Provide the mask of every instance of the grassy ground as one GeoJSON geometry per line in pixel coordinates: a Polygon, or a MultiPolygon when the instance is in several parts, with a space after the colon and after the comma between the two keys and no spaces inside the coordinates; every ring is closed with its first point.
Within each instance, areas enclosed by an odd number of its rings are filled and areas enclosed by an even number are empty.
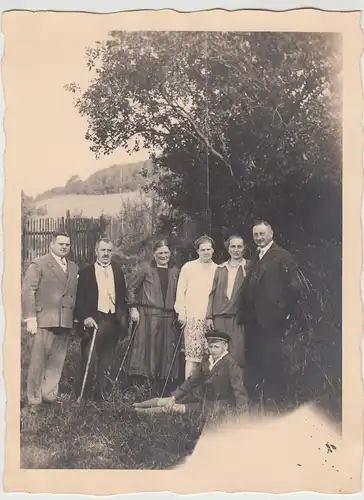
{"type": "MultiPolygon", "coordinates": [[[[135,386],[125,391],[121,385],[117,385],[109,401],[97,404],[93,403],[79,407],[45,407],[36,416],[28,414],[24,407],[21,413],[21,468],[160,469],[172,468],[192,453],[203,428],[203,422],[199,420],[192,421],[184,416],[140,417],[131,411],[132,401],[145,399],[150,396],[144,386],[135,386]]],[[[308,248],[298,256],[303,271],[311,284],[311,293],[305,304],[305,312],[309,327],[302,333],[287,338],[287,352],[291,361],[291,389],[297,404],[316,400],[324,411],[340,422],[341,416],[341,256],[339,247],[321,248],[308,248]]],[[[62,389],[70,393],[74,390],[79,363],[79,340],[73,336],[68,351],[62,381],[62,389]]],[[[24,392],[28,355],[26,335],[23,331],[22,336],[22,392],[24,392]]],[[[119,346],[118,365],[126,344],[119,346]]]]}
{"type": "MultiPolygon", "coordinates": [[[[192,421],[184,416],[174,415],[156,418],[140,417],[131,410],[133,401],[141,401],[151,396],[145,387],[135,385],[124,391],[122,382],[117,384],[108,401],[99,402],[89,401],[86,405],[57,407],[44,405],[39,413],[35,416],[28,413],[25,406],[21,413],[21,468],[66,468],[157,469],[173,467],[192,452],[202,430],[202,422],[198,420],[192,421]]],[[[73,336],[69,347],[61,387],[66,392],[73,392],[77,382],[75,375],[78,369],[79,351],[79,340],[73,336]]],[[[26,337],[24,333],[22,344],[24,365],[22,383],[24,394],[27,357],[26,337]]],[[[119,359],[123,350],[122,344],[119,359]]]]}

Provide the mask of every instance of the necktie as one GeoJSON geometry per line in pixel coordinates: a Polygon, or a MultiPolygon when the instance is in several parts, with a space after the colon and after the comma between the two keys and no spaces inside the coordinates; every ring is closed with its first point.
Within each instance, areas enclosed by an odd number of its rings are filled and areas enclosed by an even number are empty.
{"type": "Polygon", "coordinates": [[[109,272],[110,264],[104,266],[100,264],[102,269],[105,276],[107,289],[109,298],[113,305],[115,304],[115,302],[113,298],[113,294],[110,289],[108,278],[109,278],[109,272]]]}
{"type": "Polygon", "coordinates": [[[67,266],[65,257],[62,257],[60,260],[61,266],[64,272],[66,272],[66,270],[67,266]]]}

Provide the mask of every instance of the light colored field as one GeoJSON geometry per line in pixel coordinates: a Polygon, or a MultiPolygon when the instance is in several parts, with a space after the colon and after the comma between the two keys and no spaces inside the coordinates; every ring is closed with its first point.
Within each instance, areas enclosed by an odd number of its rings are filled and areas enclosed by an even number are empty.
{"type": "Polygon", "coordinates": [[[57,196],[47,199],[41,200],[37,202],[37,208],[46,206],[49,217],[60,217],[65,216],[67,210],[70,210],[71,216],[75,215],[89,217],[99,217],[101,214],[113,216],[119,214],[123,204],[128,203],[134,204],[143,200],[147,201],[148,199],[145,195],[137,191],[127,193],[100,195],[65,195],[57,196]]]}

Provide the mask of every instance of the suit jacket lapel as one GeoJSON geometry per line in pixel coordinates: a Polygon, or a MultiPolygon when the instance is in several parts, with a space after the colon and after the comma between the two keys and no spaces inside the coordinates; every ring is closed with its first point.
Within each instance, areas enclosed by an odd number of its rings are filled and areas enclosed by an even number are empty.
{"type": "Polygon", "coordinates": [[[69,285],[73,278],[74,280],[77,276],[76,269],[73,264],[68,259],[67,262],[67,284],[69,285]]]}
{"type": "Polygon", "coordinates": [[[260,261],[260,266],[259,270],[257,274],[257,281],[259,281],[262,277],[266,269],[267,264],[271,259],[273,255],[276,248],[276,244],[274,242],[273,244],[269,249],[264,255],[260,261]]]}
{"type": "MultiPolygon", "coordinates": [[[[50,253],[48,264],[47,264],[49,268],[64,286],[66,286],[68,282],[68,278],[66,274],[61,268],[59,264],[56,261],[50,253]]],[[[68,265],[69,267],[69,262],[68,265]]]]}
{"type": "Polygon", "coordinates": [[[88,292],[93,299],[96,303],[96,310],[98,306],[98,301],[99,297],[97,278],[96,279],[95,262],[94,264],[90,266],[90,271],[88,280],[89,282],[88,284],[89,288],[88,292]]]}
{"type": "Polygon", "coordinates": [[[119,297],[120,285],[120,278],[121,278],[120,274],[120,270],[118,266],[113,262],[112,261],[111,265],[113,272],[114,277],[115,295],[115,305],[119,302],[120,296],[119,297]]]}
{"type": "Polygon", "coordinates": [[[272,252],[272,251],[276,250],[277,246],[273,241],[273,244],[271,246],[264,255],[260,261],[260,262],[264,262],[266,260],[267,256],[271,256],[272,252]]]}
{"type": "Polygon", "coordinates": [[[240,266],[239,266],[236,274],[231,297],[230,301],[234,299],[237,293],[240,289],[242,285],[244,280],[244,276],[242,267],[240,266]]]}
{"type": "Polygon", "coordinates": [[[264,262],[263,263],[263,258],[258,269],[256,276],[256,280],[257,282],[260,281],[260,280],[264,274],[266,269],[265,265],[266,261],[264,262]]]}
{"type": "Polygon", "coordinates": [[[228,301],[229,303],[229,299],[227,295],[228,277],[228,272],[229,272],[226,266],[224,264],[221,268],[220,273],[222,273],[222,283],[223,297],[227,303],[228,301]]]}

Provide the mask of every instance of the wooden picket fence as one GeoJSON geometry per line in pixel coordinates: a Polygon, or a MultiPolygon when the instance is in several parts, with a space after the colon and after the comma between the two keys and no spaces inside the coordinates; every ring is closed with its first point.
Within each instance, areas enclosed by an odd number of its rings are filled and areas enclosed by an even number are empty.
{"type": "Polygon", "coordinates": [[[22,270],[35,258],[46,254],[49,250],[49,246],[53,232],[57,230],[65,230],[70,235],[71,241],[71,247],[70,258],[77,263],[90,263],[94,258],[94,250],[96,241],[105,231],[105,221],[103,217],[97,218],[70,217],[69,211],[65,217],[56,218],[48,217],[31,217],[23,218],[22,223],[22,270]]]}

